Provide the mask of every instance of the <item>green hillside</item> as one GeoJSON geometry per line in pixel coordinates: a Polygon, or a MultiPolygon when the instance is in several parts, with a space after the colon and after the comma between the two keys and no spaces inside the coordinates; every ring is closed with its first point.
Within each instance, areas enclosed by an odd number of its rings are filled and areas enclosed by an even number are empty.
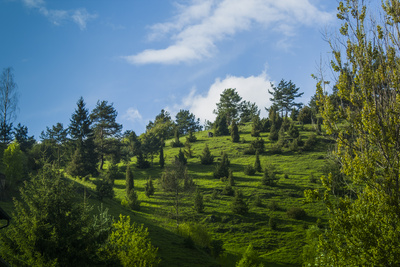
{"type": "MultiPolygon", "coordinates": [[[[192,144],[193,157],[188,159],[187,168],[204,197],[205,209],[203,213],[198,213],[193,209],[194,194],[184,194],[179,214],[179,225],[199,223],[206,229],[212,238],[222,240],[225,253],[217,261],[224,266],[232,266],[245,250],[250,243],[266,263],[278,266],[299,266],[302,262],[302,248],[304,244],[305,230],[319,219],[323,221],[326,215],[324,206],[320,204],[304,204],[304,197],[303,193],[305,189],[321,187],[319,182],[312,181],[311,177],[318,178],[325,163],[324,159],[332,143],[329,139],[320,135],[312,151],[300,151],[292,152],[286,147],[280,154],[274,154],[270,151],[273,144],[268,138],[269,133],[262,133],[261,137],[265,142],[266,152],[260,155],[261,167],[273,166],[279,180],[275,186],[266,186],[261,183],[263,172],[245,176],[244,169],[249,164],[254,165],[256,155],[245,155],[244,152],[255,138],[250,135],[251,124],[240,126],[241,143],[232,143],[230,136],[208,137],[207,131],[196,132],[197,141],[192,144]],[[213,177],[214,165],[202,165],[199,158],[206,144],[215,158],[215,163],[220,161],[222,153],[227,153],[230,161],[230,167],[233,172],[235,184],[233,188],[241,190],[249,207],[249,213],[244,215],[234,214],[230,208],[234,196],[224,195],[223,191],[228,182],[213,177]],[[303,208],[306,213],[304,218],[295,220],[288,217],[287,210],[293,207],[303,208]],[[269,224],[270,217],[276,222],[276,229],[272,230],[269,224]]],[[[137,222],[145,224],[150,230],[150,235],[153,243],[160,248],[159,252],[162,259],[162,266],[175,266],[178,260],[182,266],[200,266],[215,265],[216,261],[207,253],[207,249],[197,245],[195,249],[185,248],[183,238],[178,234],[172,197],[161,190],[158,182],[163,170],[158,165],[158,156],[154,158],[152,167],[147,169],[132,168],[135,182],[135,189],[141,202],[140,211],[133,211],[119,205],[125,198],[125,181],[123,173],[127,167],[120,162],[121,179],[115,181],[115,198],[104,203],[113,215],[130,214],[137,222]],[[149,198],[145,196],[144,188],[149,175],[153,179],[156,189],[155,195],[149,198]]],[[[167,140],[165,150],[166,166],[172,165],[181,148],[172,148],[170,144],[171,140],[167,140]]],[[[306,140],[314,131],[311,125],[306,125],[301,133],[302,139],[306,140]]],[[[89,182],[81,182],[94,189],[95,177],[89,182]]],[[[131,166],[136,164],[136,158],[132,158],[131,166]]],[[[98,201],[92,198],[93,204],[98,205],[98,201]]],[[[181,137],[180,141],[185,143],[185,137],[181,137]]]]}

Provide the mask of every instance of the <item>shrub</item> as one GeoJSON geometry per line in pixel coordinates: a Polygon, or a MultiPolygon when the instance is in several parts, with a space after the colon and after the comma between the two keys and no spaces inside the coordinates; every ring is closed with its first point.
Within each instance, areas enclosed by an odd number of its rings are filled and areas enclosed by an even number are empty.
{"type": "Polygon", "coordinates": [[[257,139],[252,141],[251,143],[251,147],[256,151],[254,152],[257,152],[261,154],[261,153],[265,152],[265,147],[264,140],[262,138],[258,138],[257,136],[257,139]]]}
{"type": "Polygon", "coordinates": [[[206,228],[200,224],[196,223],[184,223],[179,225],[179,232],[183,237],[188,238],[190,237],[192,239],[193,243],[201,247],[206,248],[204,247],[209,247],[211,242],[211,238],[206,228]]]}
{"type": "Polygon", "coordinates": [[[133,210],[139,210],[140,208],[140,200],[139,202],[138,197],[136,192],[133,188],[129,193],[127,199],[129,207],[133,210]]]}
{"type": "Polygon", "coordinates": [[[179,162],[184,165],[188,164],[187,163],[187,160],[184,154],[180,148],[178,155],[176,156],[175,157],[175,161],[179,162]]]}
{"type": "Polygon", "coordinates": [[[311,183],[317,183],[317,179],[313,174],[312,172],[309,177],[310,184],[311,183]]]}
{"type": "Polygon", "coordinates": [[[299,137],[299,131],[297,127],[296,127],[294,123],[293,122],[290,126],[290,127],[288,131],[289,136],[295,139],[299,137]]]}
{"type": "Polygon", "coordinates": [[[229,169],[228,182],[230,186],[234,186],[235,184],[233,173],[231,169],[229,169]]]}
{"type": "Polygon", "coordinates": [[[226,153],[224,151],[222,158],[220,162],[216,167],[213,174],[214,178],[228,177],[229,175],[229,168],[230,162],[226,153]]]}
{"type": "Polygon", "coordinates": [[[215,258],[219,257],[220,254],[224,251],[223,246],[223,241],[218,239],[212,239],[210,243],[210,247],[211,255],[215,258]]]}
{"type": "Polygon", "coordinates": [[[258,194],[256,195],[255,196],[253,200],[253,205],[257,207],[262,207],[262,201],[259,195],[258,194]]]}
{"type": "Polygon", "coordinates": [[[277,223],[276,219],[275,219],[272,217],[270,217],[269,220],[269,226],[272,230],[276,230],[277,228],[277,223]]]}
{"type": "Polygon", "coordinates": [[[272,141],[277,141],[279,137],[279,129],[275,126],[277,125],[273,124],[272,125],[270,129],[269,139],[272,141]]]}
{"type": "Polygon", "coordinates": [[[148,197],[153,196],[155,192],[155,189],[151,178],[150,175],[146,183],[145,188],[145,195],[148,197]]]}
{"type": "Polygon", "coordinates": [[[251,144],[248,148],[243,151],[244,155],[255,155],[256,151],[251,144]]]}
{"type": "Polygon", "coordinates": [[[298,220],[303,219],[307,216],[307,215],[304,209],[303,208],[295,207],[290,207],[292,208],[288,209],[286,213],[289,218],[298,220]]]}
{"type": "Polygon", "coordinates": [[[189,142],[193,143],[197,141],[197,137],[195,135],[194,136],[192,131],[191,131],[189,131],[189,135],[190,136],[186,137],[187,142],[189,142]]]}
{"type": "Polygon", "coordinates": [[[273,211],[281,210],[280,209],[280,208],[277,202],[275,201],[271,201],[268,206],[269,209],[273,211]]]}
{"type": "Polygon", "coordinates": [[[236,143],[240,141],[240,137],[237,124],[235,120],[233,120],[230,131],[231,135],[232,142],[235,142],[236,143]]]}
{"type": "Polygon", "coordinates": [[[316,144],[317,142],[317,138],[315,134],[313,132],[308,138],[304,144],[304,150],[309,151],[311,151],[316,144]]]}
{"type": "Polygon", "coordinates": [[[203,213],[204,211],[204,205],[203,196],[197,187],[196,189],[194,201],[194,209],[195,209],[197,213],[203,213]]]}
{"type": "Polygon", "coordinates": [[[265,118],[264,118],[262,119],[261,120],[261,132],[268,132],[270,129],[270,125],[271,127],[269,119],[265,118]]]}
{"type": "Polygon", "coordinates": [[[255,174],[256,172],[255,168],[250,164],[248,165],[244,168],[244,172],[246,175],[250,175],[250,176],[255,174]]]}
{"type": "Polygon", "coordinates": [[[270,166],[266,168],[265,167],[263,177],[261,181],[263,185],[268,186],[275,186],[278,180],[272,166],[270,166]]]}
{"type": "Polygon", "coordinates": [[[113,186],[112,182],[107,180],[108,179],[101,179],[97,182],[96,186],[96,190],[98,198],[101,200],[104,198],[113,198],[114,196],[113,186]]]}
{"type": "Polygon", "coordinates": [[[232,196],[234,195],[234,191],[232,187],[230,185],[226,185],[223,190],[221,194],[223,195],[232,196]]]}
{"type": "Polygon", "coordinates": [[[258,172],[262,172],[261,162],[260,161],[259,154],[257,151],[256,156],[256,157],[254,165],[254,169],[258,172]]]}

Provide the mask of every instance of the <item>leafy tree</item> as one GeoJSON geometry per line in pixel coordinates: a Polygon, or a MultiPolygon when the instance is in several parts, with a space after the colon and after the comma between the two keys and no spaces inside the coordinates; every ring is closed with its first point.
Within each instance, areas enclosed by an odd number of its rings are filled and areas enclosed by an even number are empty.
{"type": "Polygon", "coordinates": [[[269,99],[277,108],[281,113],[282,118],[284,112],[286,118],[288,114],[292,109],[294,107],[301,107],[303,103],[295,103],[295,99],[302,96],[305,93],[298,93],[299,89],[295,87],[297,86],[291,81],[288,82],[282,79],[276,88],[271,82],[271,87],[273,91],[267,90],[273,97],[269,99]]]}
{"type": "Polygon", "coordinates": [[[213,163],[214,161],[214,157],[211,153],[207,144],[206,145],[203,150],[202,155],[200,155],[200,158],[201,164],[205,165],[209,165],[213,163]]]}
{"type": "Polygon", "coordinates": [[[214,123],[214,135],[216,136],[220,136],[229,135],[229,131],[227,123],[227,119],[225,115],[218,115],[214,123]]]}
{"type": "Polygon", "coordinates": [[[10,188],[15,189],[17,184],[25,178],[26,174],[26,160],[25,156],[21,150],[19,144],[16,142],[12,142],[14,143],[9,144],[7,148],[3,154],[4,173],[6,177],[7,186],[10,188]]]}
{"type": "Polygon", "coordinates": [[[228,156],[224,151],[221,161],[217,164],[213,174],[214,178],[228,177],[229,175],[229,168],[230,162],[228,158],[228,156]]]}
{"type": "Polygon", "coordinates": [[[104,236],[100,236],[94,231],[99,228],[94,225],[86,207],[77,203],[72,184],[67,183],[60,175],[46,166],[20,189],[20,200],[14,200],[15,210],[12,216],[13,222],[7,229],[2,231],[0,236],[1,244],[0,249],[1,257],[15,266],[19,266],[23,263],[29,266],[92,266],[100,263],[96,253],[99,247],[104,241],[104,236]]]}
{"type": "Polygon", "coordinates": [[[400,264],[400,208],[399,204],[400,194],[399,178],[400,160],[400,143],[398,131],[400,122],[399,81],[398,73],[399,65],[399,35],[397,34],[399,25],[399,1],[382,1],[382,10],[369,10],[367,2],[354,0],[340,1],[337,16],[343,23],[340,32],[342,36],[343,52],[331,42],[334,57],[331,66],[338,75],[338,94],[350,103],[348,107],[340,106],[336,109],[324,90],[324,80],[320,77],[317,84],[318,100],[327,133],[337,136],[337,146],[335,154],[340,164],[342,173],[346,175],[352,184],[351,189],[356,196],[352,198],[348,197],[335,197],[331,195],[330,176],[322,178],[327,191],[323,197],[316,191],[306,191],[307,197],[316,196],[324,199],[329,211],[329,231],[319,239],[316,264],[334,266],[396,266],[400,264]],[[372,15],[382,13],[383,22],[367,21],[372,15]]]}
{"type": "Polygon", "coordinates": [[[190,132],[192,132],[201,131],[202,127],[200,124],[200,120],[199,118],[196,120],[195,116],[187,110],[183,110],[181,109],[176,115],[176,121],[175,119],[176,126],[180,134],[184,135],[190,132]]]}
{"type": "Polygon", "coordinates": [[[13,68],[9,67],[8,68],[4,68],[0,78],[0,120],[1,118],[0,127],[0,142],[3,144],[7,144],[12,141],[12,122],[15,120],[18,102],[17,86],[14,80],[13,68]]]}
{"type": "Polygon", "coordinates": [[[236,143],[240,141],[240,137],[238,127],[236,122],[235,119],[232,123],[231,127],[230,129],[232,142],[235,142],[236,143]]]}
{"type": "Polygon", "coordinates": [[[217,109],[213,112],[218,115],[217,116],[221,117],[225,117],[227,125],[231,124],[232,120],[237,119],[238,116],[240,111],[240,106],[241,108],[240,102],[242,99],[236,91],[236,89],[228,88],[223,91],[220,95],[220,100],[217,104],[217,109]]]}
{"type": "Polygon", "coordinates": [[[32,147],[36,142],[36,140],[34,138],[34,136],[28,136],[28,130],[27,126],[24,126],[19,123],[18,123],[17,127],[14,128],[14,137],[16,141],[20,144],[20,147],[23,152],[26,152],[32,148],[32,147]]]}
{"type": "Polygon", "coordinates": [[[146,183],[145,188],[145,195],[148,197],[152,197],[150,196],[154,195],[155,189],[151,178],[150,175],[146,183]]]}
{"type": "Polygon", "coordinates": [[[148,230],[141,225],[131,224],[129,216],[120,215],[119,220],[112,225],[112,230],[105,247],[101,249],[101,253],[107,258],[117,258],[122,266],[139,266],[148,267],[157,266],[160,261],[157,257],[157,249],[152,245],[148,236],[148,230]]]}
{"type": "Polygon", "coordinates": [[[196,188],[194,200],[194,208],[197,213],[203,213],[204,211],[204,207],[203,196],[199,189],[197,188],[196,188]]]}
{"type": "Polygon", "coordinates": [[[122,125],[116,122],[117,112],[113,106],[113,104],[108,104],[108,101],[98,101],[95,107],[90,115],[90,118],[93,123],[93,128],[95,136],[95,142],[100,159],[100,170],[104,169],[103,168],[104,162],[104,157],[113,153],[115,148],[115,142],[113,142],[113,138],[118,137],[122,129],[122,125]]]}
{"type": "Polygon", "coordinates": [[[241,191],[236,189],[234,198],[231,204],[231,209],[233,213],[242,215],[247,214],[249,209],[247,204],[241,191]]]}
{"type": "Polygon", "coordinates": [[[128,164],[126,170],[126,195],[128,196],[130,191],[133,189],[134,189],[134,179],[132,173],[130,169],[130,164],[128,164]]]}

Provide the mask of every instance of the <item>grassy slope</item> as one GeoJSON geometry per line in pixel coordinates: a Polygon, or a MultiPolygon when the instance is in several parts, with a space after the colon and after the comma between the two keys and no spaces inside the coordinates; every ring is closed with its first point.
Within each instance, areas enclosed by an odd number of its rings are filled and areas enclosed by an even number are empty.
{"type": "MultiPolygon", "coordinates": [[[[319,187],[309,181],[309,177],[312,172],[315,177],[319,177],[321,167],[325,164],[323,159],[329,146],[323,137],[319,137],[319,143],[312,152],[292,152],[286,151],[279,155],[273,155],[268,152],[271,144],[266,133],[261,134],[266,143],[266,153],[260,156],[261,163],[264,168],[268,164],[273,164],[276,168],[277,174],[280,179],[276,187],[268,187],[261,185],[262,174],[258,173],[253,176],[248,176],[243,173],[244,166],[255,163],[255,155],[243,155],[243,152],[254,138],[250,136],[250,125],[240,126],[240,136],[245,139],[245,143],[232,143],[229,136],[208,138],[205,131],[196,133],[198,141],[192,144],[195,157],[188,159],[188,170],[203,193],[206,207],[204,214],[197,214],[193,209],[193,201],[192,196],[187,195],[183,200],[181,221],[201,222],[208,230],[212,237],[223,240],[226,253],[218,262],[211,257],[201,248],[191,249],[183,247],[183,238],[176,234],[176,225],[171,201],[161,190],[156,190],[156,194],[152,198],[147,198],[144,193],[144,186],[148,177],[153,177],[157,189],[157,180],[161,175],[162,170],[158,167],[158,158],[155,158],[153,167],[146,170],[141,170],[134,168],[135,187],[142,202],[140,212],[134,212],[120,205],[121,200],[125,197],[125,179],[115,181],[115,199],[103,201],[103,204],[116,219],[120,214],[130,215],[133,220],[148,227],[152,243],[159,248],[159,255],[162,260],[161,266],[216,266],[220,264],[224,266],[234,266],[235,262],[245,250],[250,242],[269,266],[300,266],[302,262],[301,257],[305,228],[316,223],[317,218],[326,219],[326,214],[323,206],[319,204],[303,204],[303,193],[305,189],[319,187]],[[235,188],[240,189],[246,198],[251,210],[246,216],[235,215],[231,212],[229,207],[233,197],[229,196],[219,195],[215,198],[211,196],[214,189],[222,190],[226,183],[214,178],[212,174],[215,166],[205,166],[200,164],[199,156],[207,143],[217,162],[221,157],[223,151],[228,153],[236,183],[235,188]],[[293,206],[305,208],[308,216],[303,220],[294,220],[287,217],[286,210],[293,206]],[[256,194],[262,198],[262,207],[256,207],[251,204],[256,194]],[[278,222],[277,230],[271,230],[268,223],[271,216],[278,222]],[[273,201],[279,204],[279,210],[271,211],[267,206],[273,201]],[[209,220],[211,214],[215,219],[214,223],[209,220]],[[284,178],[285,173],[288,177],[284,178]]],[[[168,140],[164,151],[166,158],[166,164],[171,164],[178,153],[180,148],[172,148],[168,140]]],[[[88,188],[88,196],[94,187],[92,181],[85,182],[73,180],[88,188]]],[[[94,196],[89,197],[89,201],[95,208],[101,204],[94,196]]],[[[9,203],[1,203],[2,207],[9,213],[13,207],[9,203]]],[[[311,132],[303,130],[301,134],[304,140],[311,132]]],[[[181,143],[186,140],[182,136],[181,143]]],[[[135,164],[136,158],[130,164],[135,164]]],[[[79,193],[83,196],[83,190],[79,193]]]]}

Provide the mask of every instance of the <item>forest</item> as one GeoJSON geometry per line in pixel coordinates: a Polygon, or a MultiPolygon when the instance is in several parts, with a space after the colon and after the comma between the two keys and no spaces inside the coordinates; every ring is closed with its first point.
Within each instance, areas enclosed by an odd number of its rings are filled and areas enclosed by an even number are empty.
{"type": "Polygon", "coordinates": [[[292,81],[283,79],[269,91],[271,107],[262,107],[243,99],[234,88],[225,88],[214,111],[216,118],[214,122],[206,121],[203,126],[190,110],[181,109],[174,118],[164,108],[146,127],[146,131],[138,135],[132,130],[122,131],[122,125],[117,122],[118,113],[113,104],[100,99],[93,110],[89,111],[82,96],[78,99],[67,126],[59,122],[43,130],[38,140],[28,134],[28,127],[15,123],[18,98],[15,76],[12,67],[4,68],[0,78],[0,185],[0,228],[0,263],[5,266],[301,266],[399,266],[400,256],[400,180],[400,134],[399,31],[400,3],[395,0],[382,2],[382,11],[385,15],[382,22],[371,19],[367,4],[361,1],[347,0],[339,3],[337,17],[342,23],[339,36],[328,40],[333,56],[330,66],[335,76],[334,82],[327,81],[323,73],[315,74],[316,92],[306,105],[297,101],[304,93],[292,81]],[[268,110],[268,117],[260,118],[260,107],[268,110]]]}

